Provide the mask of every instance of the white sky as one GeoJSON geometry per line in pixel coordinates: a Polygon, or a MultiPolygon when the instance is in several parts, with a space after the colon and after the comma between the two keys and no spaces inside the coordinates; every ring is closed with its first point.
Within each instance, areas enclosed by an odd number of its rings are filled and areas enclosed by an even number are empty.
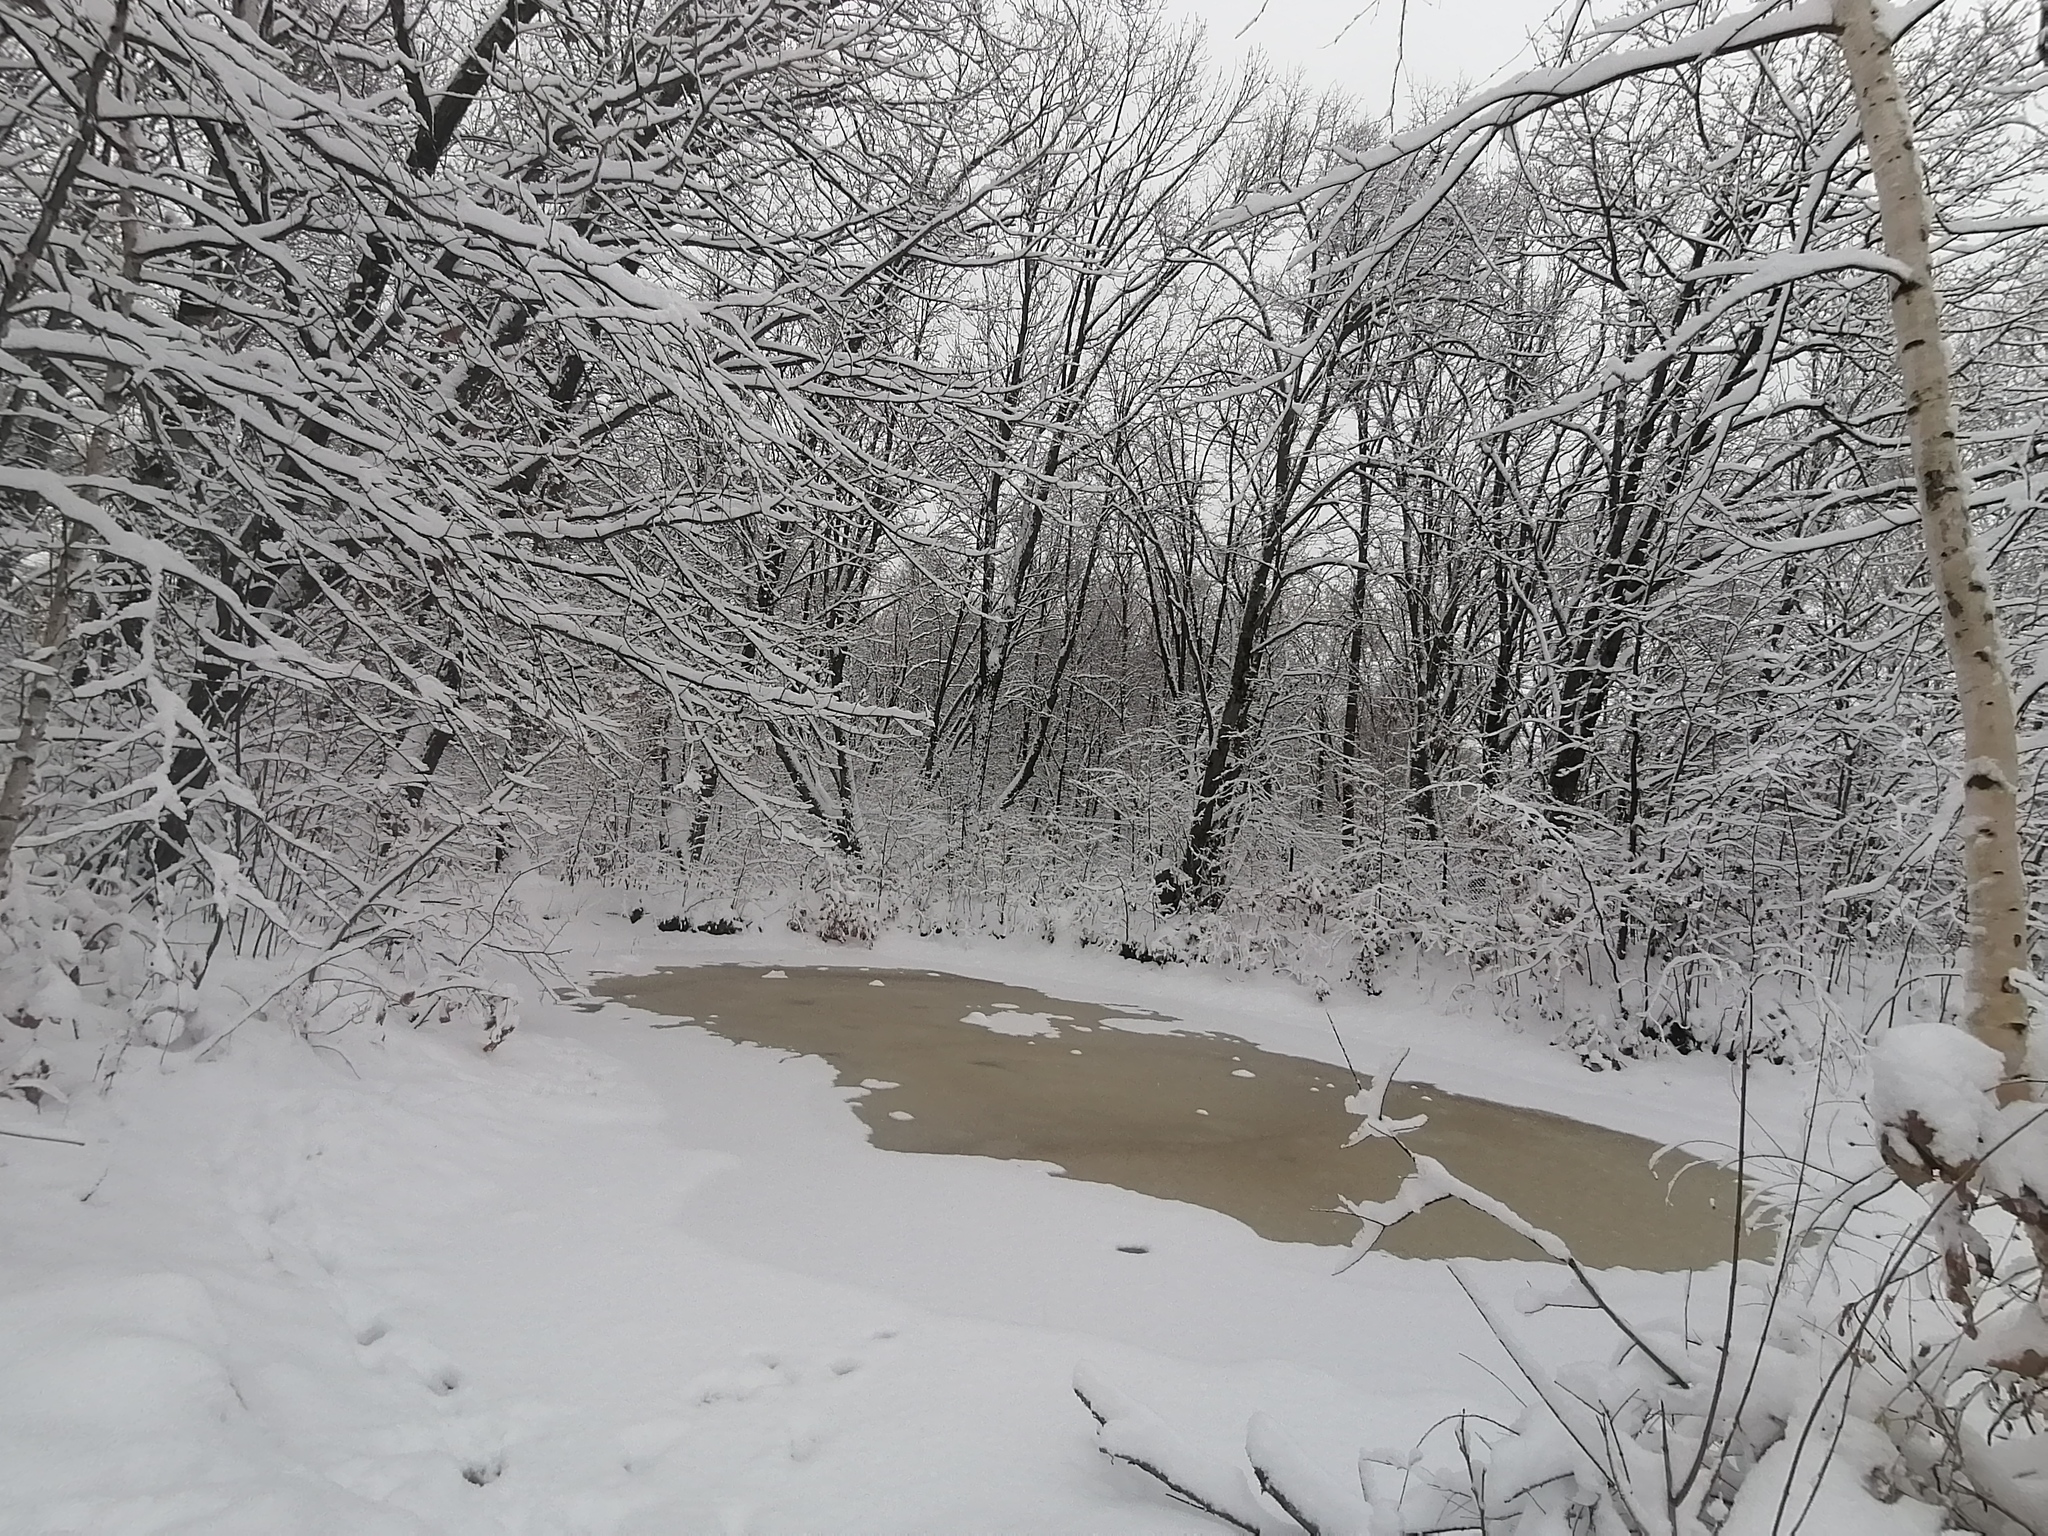
{"type": "MultiPolygon", "coordinates": [[[[1559,0],[1407,0],[1404,33],[1401,0],[1166,0],[1168,12],[1200,19],[1207,25],[1211,57],[1227,63],[1258,49],[1280,70],[1299,68],[1312,85],[1339,87],[1377,111],[1386,111],[1397,54],[1402,60],[1400,86],[1404,102],[1411,86],[1481,85],[1514,64],[1529,62],[1527,39],[1556,8],[1559,0]]],[[[1602,15],[1615,7],[1596,4],[1593,11],[1602,15]]]]}

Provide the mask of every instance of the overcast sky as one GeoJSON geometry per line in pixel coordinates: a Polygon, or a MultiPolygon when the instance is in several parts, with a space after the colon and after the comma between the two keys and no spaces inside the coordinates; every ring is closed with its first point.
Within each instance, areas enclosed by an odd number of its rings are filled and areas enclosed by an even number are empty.
{"type": "MultiPolygon", "coordinates": [[[[1314,85],[1339,86],[1378,110],[1386,110],[1397,56],[1401,59],[1403,95],[1410,85],[1482,84],[1514,63],[1528,62],[1527,38],[1556,7],[1558,0],[1408,0],[1404,34],[1400,0],[1254,0],[1166,0],[1170,10],[1198,18],[1207,24],[1211,54],[1229,60],[1256,48],[1282,69],[1299,67],[1314,85]]],[[[1618,7],[1596,4],[1596,15],[1618,7]]]]}

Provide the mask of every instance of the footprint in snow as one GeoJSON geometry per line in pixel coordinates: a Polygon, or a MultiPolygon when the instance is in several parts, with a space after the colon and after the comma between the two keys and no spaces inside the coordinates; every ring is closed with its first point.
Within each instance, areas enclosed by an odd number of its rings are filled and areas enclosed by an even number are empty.
{"type": "Polygon", "coordinates": [[[621,1466],[627,1473],[638,1473],[649,1468],[690,1435],[693,1426],[689,1421],[671,1418],[648,1421],[627,1427],[620,1432],[621,1466]]]}
{"type": "Polygon", "coordinates": [[[787,1427],[788,1451],[791,1460],[801,1463],[807,1461],[816,1453],[821,1441],[821,1433],[815,1422],[804,1416],[791,1417],[787,1427]]]}
{"type": "Polygon", "coordinates": [[[684,1399],[703,1406],[747,1401],[764,1390],[792,1385],[794,1380],[774,1356],[757,1357],[733,1366],[717,1368],[701,1374],[686,1384],[682,1391],[684,1399]]]}
{"type": "Polygon", "coordinates": [[[367,1359],[375,1368],[411,1376],[438,1396],[453,1394],[462,1384],[461,1372],[445,1353],[418,1336],[392,1329],[381,1319],[375,1319],[356,1335],[367,1359]]]}

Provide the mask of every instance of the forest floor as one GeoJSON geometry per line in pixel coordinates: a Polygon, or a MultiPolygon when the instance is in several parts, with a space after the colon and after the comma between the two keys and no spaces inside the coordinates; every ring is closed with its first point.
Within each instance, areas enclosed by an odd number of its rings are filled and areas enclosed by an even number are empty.
{"type": "MultiPolygon", "coordinates": [[[[1042,1165],[875,1150],[825,1064],[651,1022],[628,1007],[573,1008],[528,980],[521,1027],[492,1054],[458,1031],[356,1025],[317,1046],[257,1022],[206,1052],[133,1055],[105,1092],[62,1106],[1,1105],[0,1128],[74,1137],[85,1145],[0,1140],[0,1532],[381,1536],[385,1533],[877,1533],[1195,1533],[1222,1529],[1101,1456],[1070,1381],[1082,1361],[1216,1454],[1235,1459],[1249,1414],[1269,1412],[1339,1481],[1364,1450],[1397,1452],[1461,1410],[1513,1418],[1520,1382],[1443,1265],[1373,1254],[1339,1275],[1340,1249],[1268,1242],[1220,1213],[1049,1175],[1042,1165]]],[[[1280,981],[1157,968],[1025,942],[969,944],[890,938],[856,953],[785,933],[716,939],[632,927],[579,894],[544,921],[556,962],[571,979],[714,961],[922,966],[1161,1011],[1295,1055],[1337,1058],[1323,1003],[1280,981]]],[[[1728,1062],[1670,1057],[1596,1075],[1555,1049],[1396,982],[1387,997],[1329,999],[1354,1053],[1411,1049],[1403,1075],[1668,1141],[1730,1142],[1736,1110],[1728,1062]]],[[[1699,1277],[1613,1274],[1611,1293],[1648,1316],[1714,1305],[1699,1277]]],[[[1546,1359],[1610,1355],[1613,1342],[1592,1313],[1548,1311],[1527,1321],[1546,1359]]],[[[1752,1106],[1771,1135],[1795,1136],[1811,1077],[1769,1068],[1753,1082],[1752,1106]]],[[[1508,1302],[1542,1267],[1496,1262],[1478,1272],[1508,1302]]]]}

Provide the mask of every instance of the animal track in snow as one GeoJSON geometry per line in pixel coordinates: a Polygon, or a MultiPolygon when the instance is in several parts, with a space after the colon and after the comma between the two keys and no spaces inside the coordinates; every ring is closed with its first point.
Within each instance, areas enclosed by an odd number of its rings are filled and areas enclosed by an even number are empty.
{"type": "Polygon", "coordinates": [[[460,1389],[463,1379],[461,1372],[443,1352],[418,1336],[393,1329],[381,1319],[376,1319],[358,1335],[358,1340],[371,1364],[380,1369],[390,1370],[410,1376],[436,1395],[447,1396],[460,1389]]]}
{"type": "Polygon", "coordinates": [[[646,1421],[628,1426],[620,1431],[621,1467],[629,1474],[647,1470],[688,1437],[692,1429],[691,1423],[685,1419],[670,1418],[646,1421]]]}
{"type": "Polygon", "coordinates": [[[787,1424],[788,1453],[792,1461],[801,1462],[809,1460],[817,1451],[821,1442],[821,1433],[816,1423],[806,1416],[795,1416],[787,1424]]]}
{"type": "Polygon", "coordinates": [[[757,1358],[732,1366],[716,1368],[700,1374],[684,1386],[682,1393],[684,1400],[702,1406],[746,1401],[768,1389],[793,1385],[795,1380],[772,1356],[765,1359],[757,1358]]]}

